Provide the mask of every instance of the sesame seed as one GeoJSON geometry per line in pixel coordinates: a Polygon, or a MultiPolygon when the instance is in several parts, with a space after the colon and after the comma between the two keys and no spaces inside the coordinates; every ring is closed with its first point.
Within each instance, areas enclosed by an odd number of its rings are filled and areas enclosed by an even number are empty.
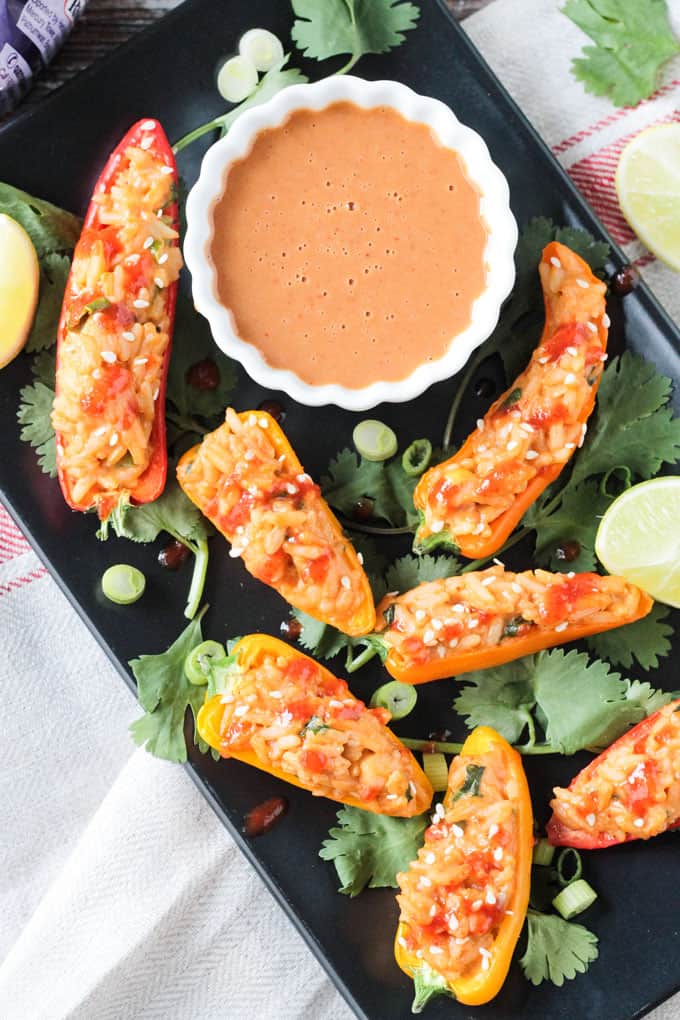
{"type": "Polygon", "coordinates": [[[152,398],[154,402],[156,401],[159,395],[160,389],[161,388],[157,387],[154,392],[152,398]]]}
{"type": "Polygon", "coordinates": [[[499,559],[500,558],[494,557],[492,562],[504,569],[504,563],[499,559]]]}
{"type": "Polygon", "coordinates": [[[125,259],[126,264],[135,265],[139,263],[141,257],[139,253],[133,253],[125,259]]]}
{"type": "Polygon", "coordinates": [[[576,377],[574,373],[568,373],[565,377],[564,381],[566,385],[571,385],[576,381],[576,377]]]}
{"type": "Polygon", "coordinates": [[[250,414],[247,420],[247,424],[250,426],[254,426],[255,425],[257,420],[255,415],[254,414],[250,414]]]}
{"type": "Polygon", "coordinates": [[[160,173],[164,175],[170,175],[174,172],[172,167],[167,165],[163,165],[160,169],[160,173]]]}
{"type": "Polygon", "coordinates": [[[162,217],[164,213],[164,210],[161,206],[156,212],[156,216],[160,218],[161,217],[162,217]]]}
{"type": "Polygon", "coordinates": [[[608,359],[608,355],[606,352],[600,355],[600,361],[602,362],[606,362],[608,359]]]}
{"type": "Polygon", "coordinates": [[[95,436],[100,436],[104,434],[107,430],[109,426],[101,426],[94,430],[92,434],[95,436]]]}
{"type": "Polygon", "coordinates": [[[147,120],[142,124],[141,129],[144,131],[150,131],[154,130],[156,126],[156,122],[152,120],[147,120]]]}
{"type": "Polygon", "coordinates": [[[286,492],[290,495],[294,495],[298,493],[298,487],[291,483],[286,484],[286,492]]]}
{"type": "Polygon", "coordinates": [[[483,903],[484,902],[480,899],[473,901],[471,905],[471,910],[473,911],[477,911],[482,908],[483,903]]]}
{"type": "Polygon", "coordinates": [[[595,826],[596,820],[596,816],[594,813],[590,813],[584,817],[587,825],[591,827],[595,826]]]}
{"type": "Polygon", "coordinates": [[[438,955],[443,953],[443,949],[439,946],[437,945],[433,945],[431,946],[430,947],[430,953],[434,955],[438,955]]]}
{"type": "Polygon", "coordinates": [[[416,787],[414,782],[413,781],[409,781],[408,786],[407,788],[409,793],[411,796],[415,796],[416,792],[416,787]]]}
{"type": "Polygon", "coordinates": [[[441,532],[444,528],[444,521],[440,520],[435,520],[431,525],[430,529],[432,533],[437,533],[441,532]]]}
{"type": "Polygon", "coordinates": [[[560,261],[557,257],[553,256],[550,257],[550,262],[554,267],[559,268],[557,269],[562,268],[561,262],[560,261]]]}
{"type": "Polygon", "coordinates": [[[437,492],[436,497],[437,502],[441,503],[445,503],[445,498],[443,493],[440,491],[441,492],[437,492]]]}
{"type": "Polygon", "coordinates": [[[149,359],[146,357],[138,357],[133,360],[133,364],[136,365],[142,365],[147,364],[149,359]]]}
{"type": "Polygon", "coordinates": [[[554,628],[556,632],[561,632],[565,630],[568,626],[568,621],[564,621],[554,627],[556,628],[554,628]]]}
{"type": "Polygon", "coordinates": [[[243,547],[238,547],[235,545],[230,548],[229,553],[230,558],[237,558],[241,555],[243,551],[243,547]]]}
{"type": "Polygon", "coordinates": [[[482,958],[481,968],[484,972],[490,969],[490,962],[487,956],[482,958]]]}
{"type": "Polygon", "coordinates": [[[458,638],[452,638],[448,643],[448,648],[456,648],[459,642],[458,638]]]}
{"type": "Polygon", "coordinates": [[[347,589],[351,589],[351,580],[347,575],[343,575],[341,579],[341,584],[343,588],[347,589]]]}
{"type": "Polygon", "coordinates": [[[531,461],[536,459],[539,457],[539,453],[534,450],[528,450],[525,455],[525,460],[531,461]]]}
{"type": "Polygon", "coordinates": [[[544,356],[537,359],[537,360],[539,364],[543,365],[547,363],[549,359],[547,356],[544,356]]]}
{"type": "Polygon", "coordinates": [[[243,525],[239,525],[236,529],[236,533],[238,534],[242,534],[246,531],[243,525]]]}
{"type": "Polygon", "coordinates": [[[358,561],[363,567],[364,561],[364,557],[362,553],[358,551],[357,556],[358,561]]]}
{"type": "Polygon", "coordinates": [[[433,643],[436,639],[435,632],[429,628],[425,630],[423,637],[423,641],[426,645],[433,643]]]}
{"type": "Polygon", "coordinates": [[[492,823],[489,829],[488,838],[493,839],[497,835],[499,831],[499,827],[496,823],[492,823]]]}
{"type": "Polygon", "coordinates": [[[535,430],[529,423],[523,422],[519,425],[521,429],[528,434],[534,434],[535,430]]]}
{"type": "Polygon", "coordinates": [[[163,289],[165,285],[163,280],[159,277],[155,277],[157,278],[154,278],[154,283],[158,288],[159,289],[163,289]]]}
{"type": "Polygon", "coordinates": [[[497,847],[493,852],[493,857],[496,862],[500,862],[503,857],[503,847],[497,847]]]}
{"type": "Polygon", "coordinates": [[[145,240],[143,244],[143,249],[148,249],[152,247],[154,242],[154,240],[153,236],[148,236],[145,240]]]}
{"type": "Polygon", "coordinates": [[[163,252],[158,258],[158,264],[161,265],[165,264],[168,260],[169,257],[167,252],[163,252]]]}
{"type": "Polygon", "coordinates": [[[464,829],[460,826],[454,823],[451,827],[452,831],[457,838],[463,837],[464,833],[464,829]]]}
{"type": "Polygon", "coordinates": [[[135,336],[134,332],[130,331],[124,331],[121,335],[123,340],[128,342],[132,342],[135,340],[135,336]]]}
{"type": "Polygon", "coordinates": [[[432,881],[426,876],[421,876],[418,882],[418,886],[422,888],[432,887],[432,881]]]}
{"type": "Polygon", "coordinates": [[[114,431],[111,435],[111,436],[109,440],[109,445],[112,447],[116,446],[118,441],[118,433],[114,431]]]}
{"type": "Polygon", "coordinates": [[[144,309],[150,307],[150,302],[145,299],[138,299],[133,300],[133,307],[140,309],[144,309]]]}
{"type": "Polygon", "coordinates": [[[417,622],[421,622],[425,619],[426,615],[426,614],[424,610],[418,609],[415,613],[415,618],[417,622]]]}
{"type": "Polygon", "coordinates": [[[575,576],[575,572],[573,571],[569,571],[566,575],[569,579],[573,578],[575,576]]]}
{"type": "Polygon", "coordinates": [[[435,810],[435,814],[438,818],[443,820],[445,816],[445,812],[443,806],[440,801],[436,806],[435,810]]]}
{"type": "Polygon", "coordinates": [[[479,950],[480,955],[486,958],[490,958],[491,954],[491,952],[487,949],[483,947],[480,947],[479,950]]]}
{"type": "Polygon", "coordinates": [[[633,825],[637,828],[642,828],[644,825],[644,819],[641,817],[639,817],[634,820],[633,825]]]}
{"type": "Polygon", "coordinates": [[[572,346],[568,346],[565,351],[572,356],[576,356],[578,352],[576,347],[572,346]]]}
{"type": "Polygon", "coordinates": [[[506,910],[505,912],[506,916],[514,916],[514,911],[510,910],[506,910]]]}
{"type": "Polygon", "coordinates": [[[457,613],[461,613],[465,612],[465,607],[463,604],[457,603],[452,606],[452,611],[457,613]]]}
{"type": "Polygon", "coordinates": [[[266,429],[269,427],[269,422],[267,418],[263,417],[259,419],[258,423],[261,428],[266,429]]]}
{"type": "Polygon", "coordinates": [[[518,447],[519,443],[515,440],[511,440],[511,441],[507,443],[506,448],[508,452],[510,452],[518,447]]]}
{"type": "Polygon", "coordinates": [[[477,428],[481,431],[483,431],[485,426],[484,425],[484,420],[480,418],[481,419],[477,419],[476,424],[477,428]]]}
{"type": "Polygon", "coordinates": [[[244,459],[249,462],[250,461],[252,461],[255,457],[255,452],[252,450],[247,450],[244,455],[244,459]]]}
{"type": "Polygon", "coordinates": [[[143,137],[140,143],[140,147],[144,150],[148,150],[152,146],[153,142],[153,138],[148,135],[143,137]]]}
{"type": "Polygon", "coordinates": [[[451,914],[447,918],[447,924],[449,931],[454,932],[459,928],[459,920],[455,915],[451,914]]]}
{"type": "Polygon", "coordinates": [[[467,625],[469,629],[473,629],[477,627],[479,624],[479,619],[477,618],[471,618],[470,620],[469,618],[467,625]]]}
{"type": "Polygon", "coordinates": [[[495,905],[497,901],[496,897],[492,890],[489,889],[486,894],[485,900],[488,905],[495,905]]]}
{"type": "Polygon", "coordinates": [[[510,585],[511,589],[514,593],[519,594],[522,592],[522,588],[517,582],[513,581],[510,585]]]}
{"type": "Polygon", "coordinates": [[[101,351],[101,359],[107,363],[112,364],[117,361],[117,355],[112,351],[101,351]]]}
{"type": "Polygon", "coordinates": [[[572,442],[568,442],[570,443],[565,443],[565,449],[570,450],[572,450],[576,448],[576,444],[572,442]]]}
{"type": "Polygon", "coordinates": [[[278,690],[273,690],[269,692],[271,698],[279,700],[282,696],[282,692],[278,690]]]}
{"type": "Polygon", "coordinates": [[[488,576],[481,581],[481,584],[486,587],[494,583],[495,578],[496,580],[495,575],[490,575],[492,576],[488,576]]]}
{"type": "Polygon", "coordinates": [[[580,287],[584,289],[588,289],[589,285],[589,283],[585,280],[581,278],[577,278],[576,280],[576,284],[580,287]]]}
{"type": "Polygon", "coordinates": [[[234,711],[234,715],[240,717],[244,716],[249,710],[248,705],[238,705],[234,711]]]}
{"type": "Polygon", "coordinates": [[[426,864],[430,865],[435,863],[436,858],[434,853],[429,852],[425,855],[423,859],[426,864]]]}
{"type": "Polygon", "coordinates": [[[431,624],[435,631],[440,631],[443,626],[443,622],[439,619],[432,619],[431,624]]]}
{"type": "Polygon", "coordinates": [[[101,370],[97,367],[92,373],[93,378],[98,379],[102,378],[101,377],[101,370]]]}
{"type": "Polygon", "coordinates": [[[608,329],[611,325],[611,321],[610,318],[607,313],[605,313],[602,318],[602,323],[604,327],[608,329]]]}
{"type": "Polygon", "coordinates": [[[591,321],[588,321],[586,324],[587,327],[591,332],[596,333],[597,331],[597,325],[591,321]]]}
{"type": "Polygon", "coordinates": [[[484,530],[485,527],[484,522],[480,522],[473,530],[472,534],[481,534],[484,530]]]}

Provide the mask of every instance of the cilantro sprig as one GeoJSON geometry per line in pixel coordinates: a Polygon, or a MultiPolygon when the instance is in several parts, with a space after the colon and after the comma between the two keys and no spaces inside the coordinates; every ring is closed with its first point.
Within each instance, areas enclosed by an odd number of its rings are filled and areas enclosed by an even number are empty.
{"type": "Polygon", "coordinates": [[[519,962],[526,978],[536,986],[548,980],[558,987],[562,986],[565,980],[572,980],[580,973],[584,973],[599,954],[597,936],[581,924],[565,921],[556,914],[545,914],[530,908],[526,919],[527,947],[519,962]]]}
{"type": "Polygon", "coordinates": [[[348,62],[336,73],[348,73],[363,55],[370,53],[384,53],[404,43],[404,33],[415,27],[420,13],[418,6],[405,0],[291,0],[296,17],[291,34],[293,40],[306,57],[323,60],[339,55],[349,55],[348,62]]]}
{"type": "Polygon", "coordinates": [[[666,0],[568,0],[562,10],[596,45],[584,47],[582,56],[574,59],[572,65],[573,75],[584,84],[586,91],[596,95],[606,95],[618,106],[633,106],[653,93],[657,85],[659,72],[664,63],[680,51],[680,44],[670,29],[666,0]]]}

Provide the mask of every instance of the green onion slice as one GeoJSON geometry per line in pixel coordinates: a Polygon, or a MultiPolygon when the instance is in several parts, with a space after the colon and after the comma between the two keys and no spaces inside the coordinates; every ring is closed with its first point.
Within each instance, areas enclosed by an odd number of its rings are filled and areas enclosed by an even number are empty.
{"type": "Polygon", "coordinates": [[[446,791],[448,784],[448,768],[445,756],[440,752],[423,753],[423,769],[435,792],[441,792],[446,791]]]}
{"type": "Polygon", "coordinates": [[[597,893],[583,878],[570,883],[552,900],[552,905],[565,920],[569,920],[589,908],[597,898],[597,893]]]}
{"type": "Polygon", "coordinates": [[[545,838],[540,838],[537,842],[533,850],[533,862],[534,866],[547,867],[551,865],[555,852],[555,847],[545,838]]]}
{"type": "Polygon", "coordinates": [[[418,439],[411,443],[402,456],[402,467],[405,473],[412,477],[416,477],[420,475],[425,471],[429,464],[432,456],[432,443],[427,439],[418,439]]]}
{"type": "Polygon", "coordinates": [[[145,575],[136,567],[126,564],[116,564],[108,568],[104,573],[101,580],[102,590],[105,597],[116,604],[123,605],[133,604],[140,599],[144,592],[146,583],[145,575]]]}
{"type": "Polygon", "coordinates": [[[372,708],[379,707],[388,709],[394,720],[402,719],[410,713],[416,705],[417,697],[417,692],[414,686],[396,681],[392,681],[381,686],[374,692],[370,702],[372,708]]]}
{"type": "Polygon", "coordinates": [[[569,847],[565,847],[560,853],[557,859],[556,864],[557,878],[560,885],[564,887],[580,879],[582,874],[582,861],[579,853],[576,849],[569,847]],[[569,870],[573,870],[573,874],[567,874],[569,870]]]}
{"type": "Polygon", "coordinates": [[[197,686],[205,685],[209,682],[211,671],[211,666],[217,662],[225,659],[227,654],[223,645],[213,640],[206,640],[197,645],[188,655],[184,664],[184,671],[187,678],[191,683],[197,686]]]}
{"type": "Polygon", "coordinates": [[[283,60],[284,54],[283,46],[279,38],[270,31],[260,28],[255,28],[246,32],[239,41],[239,54],[251,62],[259,72],[266,72],[283,60]]]}
{"type": "Polygon", "coordinates": [[[226,60],[218,72],[216,85],[219,93],[228,103],[240,103],[251,95],[258,83],[258,73],[254,64],[243,56],[239,55],[226,60]]]}
{"type": "Polygon", "coordinates": [[[389,459],[397,452],[397,439],[393,430],[382,422],[370,419],[366,419],[360,422],[353,431],[353,442],[360,455],[368,461],[379,462],[389,459]]]}

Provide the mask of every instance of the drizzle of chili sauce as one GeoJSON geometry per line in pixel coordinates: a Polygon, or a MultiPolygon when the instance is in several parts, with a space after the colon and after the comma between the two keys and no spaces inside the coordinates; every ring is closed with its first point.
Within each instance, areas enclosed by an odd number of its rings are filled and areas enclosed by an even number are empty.
{"type": "Polygon", "coordinates": [[[253,838],[267,833],[280,821],[287,812],[289,804],[285,797],[273,797],[264,801],[253,808],[245,815],[243,830],[246,836],[253,838]]]}
{"type": "Polygon", "coordinates": [[[127,391],[131,393],[121,423],[124,428],[129,427],[136,416],[138,411],[137,401],[132,392],[132,375],[129,369],[119,363],[102,365],[100,377],[94,381],[93,386],[81,397],[80,402],[81,409],[87,414],[94,416],[102,415],[110,399],[114,400],[127,391]]]}
{"type": "Polygon", "coordinates": [[[546,593],[544,610],[542,614],[544,624],[549,626],[555,623],[569,619],[570,613],[581,599],[586,596],[598,591],[599,574],[591,573],[581,573],[571,578],[567,577],[558,583],[549,586],[546,593]]]}
{"type": "Polygon", "coordinates": [[[562,326],[547,340],[541,345],[540,350],[542,356],[547,358],[551,361],[556,361],[563,356],[568,347],[578,347],[588,340],[588,331],[585,325],[581,323],[570,323],[562,326]]]}

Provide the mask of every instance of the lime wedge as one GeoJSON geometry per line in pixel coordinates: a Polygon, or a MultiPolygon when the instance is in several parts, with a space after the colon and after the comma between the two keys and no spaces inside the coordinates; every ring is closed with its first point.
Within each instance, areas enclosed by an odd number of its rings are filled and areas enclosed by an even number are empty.
{"type": "Polygon", "coordinates": [[[622,152],[616,174],[616,188],[622,212],[630,225],[642,242],[656,255],[674,269],[680,272],[680,123],[670,123],[646,129],[631,140],[622,152]]]}
{"type": "Polygon", "coordinates": [[[39,283],[39,266],[36,252],[29,236],[20,224],[6,214],[0,214],[0,369],[9,363],[23,347],[30,332],[38,299],[39,283]]]}
{"type": "Polygon", "coordinates": [[[654,598],[675,607],[680,607],[680,476],[667,476],[638,484],[625,491],[611,505],[600,522],[595,543],[596,554],[608,572],[621,576],[638,586],[654,598]]]}

